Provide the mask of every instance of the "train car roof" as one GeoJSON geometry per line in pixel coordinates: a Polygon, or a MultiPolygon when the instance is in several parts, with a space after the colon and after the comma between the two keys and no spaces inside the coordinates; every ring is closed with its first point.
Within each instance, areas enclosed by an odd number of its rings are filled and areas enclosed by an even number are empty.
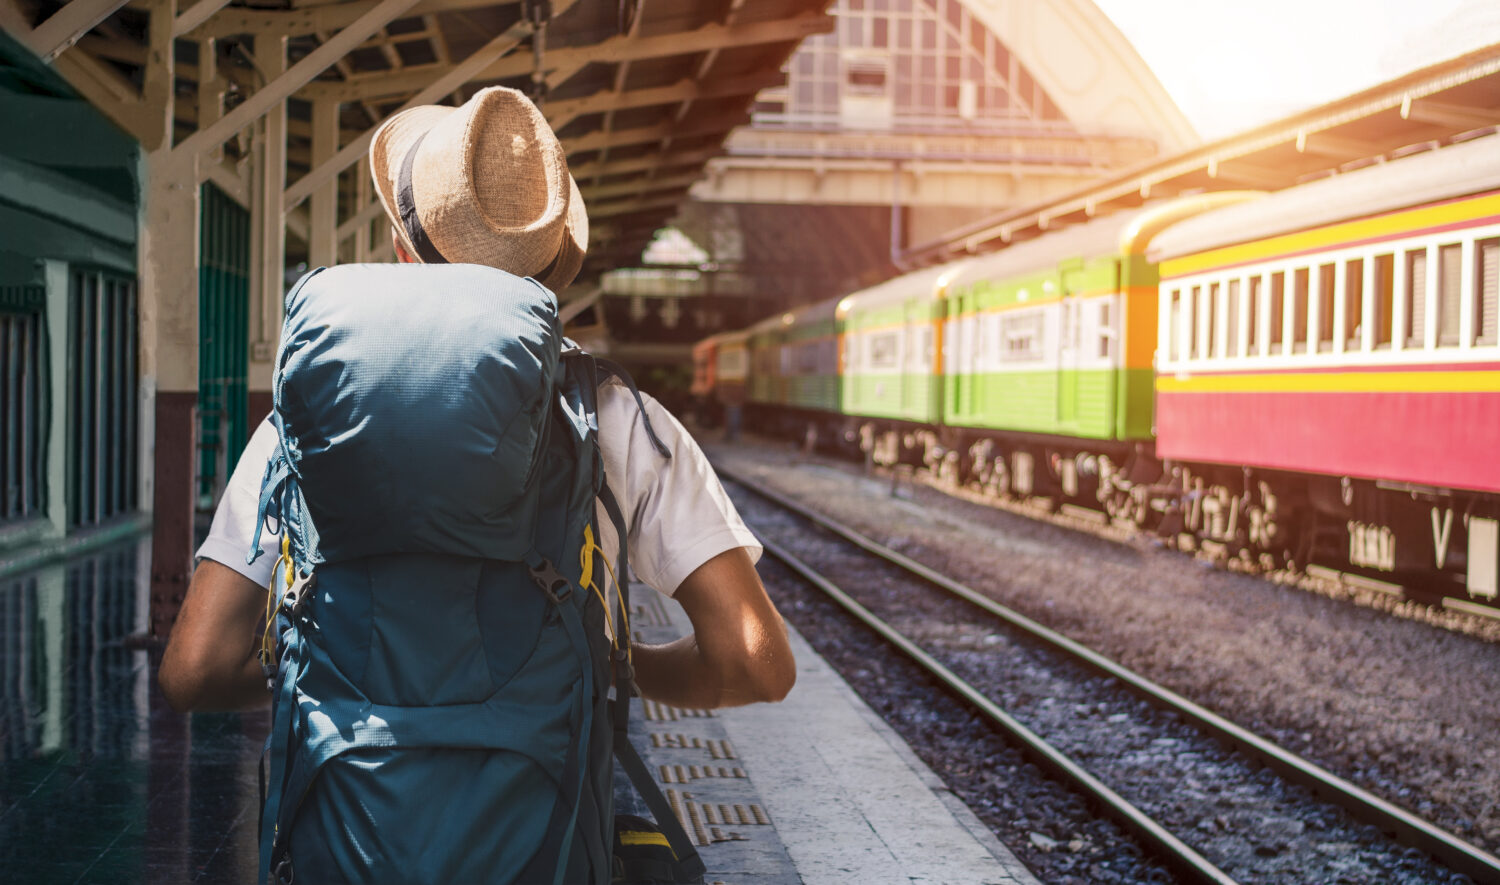
{"type": "Polygon", "coordinates": [[[895,277],[865,289],[856,291],[836,301],[836,316],[842,317],[854,309],[868,309],[906,301],[916,298],[931,298],[941,278],[957,270],[974,259],[965,258],[942,265],[925,268],[895,277]]]}
{"type": "Polygon", "coordinates": [[[800,325],[834,320],[840,298],[833,298],[809,304],[799,306],[783,315],[783,322],[787,325],[800,325]],[[786,323],[787,316],[792,320],[786,323]]]}
{"type": "Polygon", "coordinates": [[[1063,261],[1076,258],[1085,259],[1120,254],[1122,236],[1134,221],[1163,205],[1155,203],[1119,212],[1081,224],[1055,231],[991,254],[974,259],[950,280],[950,286],[954,287],[978,280],[1004,279],[1056,268],[1063,261]]]}
{"type": "Polygon", "coordinates": [[[1452,146],[1420,153],[1275,192],[1263,199],[1209,212],[1171,227],[1157,237],[1148,251],[1149,259],[1158,261],[1353,219],[1500,188],[1500,136],[1490,135],[1452,146]]]}

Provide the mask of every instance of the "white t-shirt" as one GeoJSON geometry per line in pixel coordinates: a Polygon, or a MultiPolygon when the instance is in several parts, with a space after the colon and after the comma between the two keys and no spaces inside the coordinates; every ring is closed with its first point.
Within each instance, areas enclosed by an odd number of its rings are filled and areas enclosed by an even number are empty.
{"type": "MultiPolygon", "coordinates": [[[[758,560],[762,548],[742,521],[696,442],[666,410],[649,396],[641,395],[652,427],[673,456],[666,460],[652,445],[634,397],[622,384],[612,381],[601,386],[598,393],[599,440],[607,480],[622,509],[628,529],[630,570],[634,578],[670,596],[687,576],[717,554],[739,547],[748,548],[752,561],[758,560]]],[[[276,445],[276,431],[268,421],[260,422],[229,480],[206,539],[196,555],[223,564],[263,586],[268,584],[280,550],[280,536],[263,531],[260,546],[265,553],[248,566],[245,559],[254,533],[262,476],[276,445]]],[[[618,540],[613,524],[601,504],[596,506],[600,544],[613,568],[618,561],[618,540]]],[[[600,566],[599,584],[613,600],[615,589],[607,571],[600,566]]]]}

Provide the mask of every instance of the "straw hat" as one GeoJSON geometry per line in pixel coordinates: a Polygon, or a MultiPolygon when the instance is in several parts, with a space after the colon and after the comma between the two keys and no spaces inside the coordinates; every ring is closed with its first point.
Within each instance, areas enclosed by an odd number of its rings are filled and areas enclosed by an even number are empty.
{"type": "Polygon", "coordinates": [[[514,89],[494,87],[481,90],[461,107],[419,106],[397,113],[382,123],[373,137],[370,150],[371,172],[379,195],[405,249],[425,263],[476,263],[534,278],[556,292],[567,286],[579,272],[588,242],[587,213],[575,181],[568,172],[565,152],[543,115],[525,95],[514,89]]]}

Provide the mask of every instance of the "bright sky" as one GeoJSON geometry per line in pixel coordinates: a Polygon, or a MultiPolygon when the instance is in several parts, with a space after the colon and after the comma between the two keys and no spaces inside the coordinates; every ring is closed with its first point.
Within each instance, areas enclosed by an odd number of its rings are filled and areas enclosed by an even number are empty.
{"type": "Polygon", "coordinates": [[[1093,0],[1133,44],[1201,135],[1209,139],[1226,136],[1263,122],[1367,88],[1421,67],[1500,40],[1500,3],[1495,0],[1169,0],[1093,0]]]}

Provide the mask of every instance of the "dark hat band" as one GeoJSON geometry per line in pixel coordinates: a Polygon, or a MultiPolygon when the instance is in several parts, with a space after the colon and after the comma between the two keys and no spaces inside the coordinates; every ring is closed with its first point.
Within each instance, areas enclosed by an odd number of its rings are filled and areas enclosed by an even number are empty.
{"type": "Polygon", "coordinates": [[[398,177],[396,196],[397,209],[407,236],[423,262],[429,264],[443,264],[449,262],[431,241],[421,223],[414,202],[412,177],[416,152],[429,133],[424,132],[414,143],[404,157],[398,177]]]}

